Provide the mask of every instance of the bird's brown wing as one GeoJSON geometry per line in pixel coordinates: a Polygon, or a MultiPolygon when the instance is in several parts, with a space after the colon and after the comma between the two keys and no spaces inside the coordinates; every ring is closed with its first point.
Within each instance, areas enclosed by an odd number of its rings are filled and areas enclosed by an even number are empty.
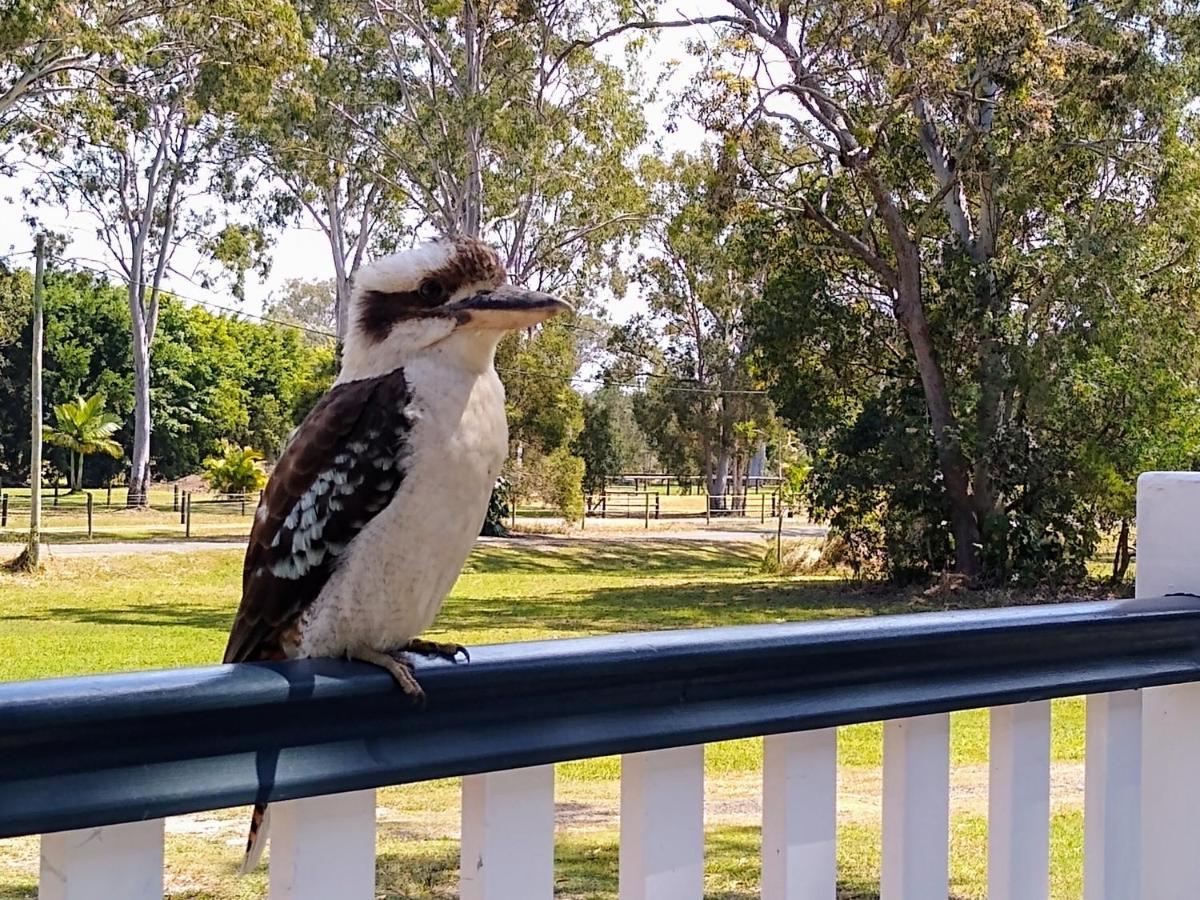
{"type": "Polygon", "coordinates": [[[401,460],[413,422],[404,411],[410,396],[402,369],[386,375],[337,385],[318,402],[282,455],[266,487],[255,518],[244,563],[242,599],[225,652],[225,663],[284,658],[284,642],[306,608],[316,599],[349,543],[394,497],[404,476],[401,460]]]}

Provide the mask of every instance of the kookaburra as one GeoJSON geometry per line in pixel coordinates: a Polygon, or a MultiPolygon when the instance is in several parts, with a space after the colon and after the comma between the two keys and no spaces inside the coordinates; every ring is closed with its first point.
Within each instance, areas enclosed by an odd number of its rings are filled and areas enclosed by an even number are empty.
{"type": "MultiPolygon", "coordinates": [[[[506,271],[496,252],[480,240],[442,239],[378,261],[358,273],[350,305],[340,375],[298,429],[277,463],[257,510],[244,563],[242,599],[225,652],[225,662],[345,656],[382,666],[416,699],[423,695],[404,652],[455,658],[461,646],[415,640],[430,625],[459,574],[483,522],[491,491],[508,450],[504,390],[493,365],[497,344],[507,331],[530,327],[570,307],[554,296],[505,285],[506,271]]],[[[252,819],[244,870],[255,865],[266,832],[261,804],[252,819]]]]}

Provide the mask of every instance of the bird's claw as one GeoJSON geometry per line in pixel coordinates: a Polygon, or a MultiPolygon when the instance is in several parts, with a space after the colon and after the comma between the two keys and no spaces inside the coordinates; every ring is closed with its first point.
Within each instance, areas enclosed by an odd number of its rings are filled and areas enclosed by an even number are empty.
{"type": "Polygon", "coordinates": [[[377,665],[389,672],[405,694],[413,700],[414,704],[423,708],[428,704],[425,692],[415,678],[411,662],[396,653],[380,653],[369,650],[360,650],[348,654],[351,658],[377,665]]]}
{"type": "Polygon", "coordinates": [[[470,662],[470,654],[466,647],[454,642],[438,642],[419,639],[413,639],[401,650],[424,656],[440,658],[454,663],[458,663],[458,655],[462,653],[463,661],[470,662]]]}

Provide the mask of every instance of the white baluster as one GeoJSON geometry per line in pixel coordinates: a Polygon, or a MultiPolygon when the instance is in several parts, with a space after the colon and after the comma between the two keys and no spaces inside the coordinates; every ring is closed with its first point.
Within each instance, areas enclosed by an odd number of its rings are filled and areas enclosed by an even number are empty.
{"type": "Polygon", "coordinates": [[[462,788],[462,834],[460,856],[460,897],[464,900],[552,900],[554,887],[554,767],[547,765],[464,777],[462,788]]]}
{"type": "Polygon", "coordinates": [[[988,900],[1037,900],[1049,895],[1050,709],[1048,701],[992,708],[990,715],[988,858],[988,900]]]}
{"type": "Polygon", "coordinates": [[[948,896],[949,755],[949,715],[937,714],[884,723],[883,809],[881,900],[936,900],[948,896]]]}
{"type": "MultiPolygon", "coordinates": [[[[1192,900],[1200,881],[1200,777],[1197,766],[1200,755],[1200,684],[1193,683],[1146,689],[1143,693],[1142,896],[1148,900],[1192,900]]],[[[1200,507],[1200,473],[1146,473],[1138,481],[1136,597],[1145,598],[1183,592],[1200,593],[1200,532],[1194,518],[1200,507]]]]}
{"type": "Polygon", "coordinates": [[[836,843],[837,729],[830,728],[818,731],[767,736],[764,740],[762,862],[762,900],[833,900],[836,895],[836,843]]]}
{"type": "Polygon", "coordinates": [[[38,900],[161,900],[163,893],[164,828],[162,819],[42,835],[38,900]]]}
{"type": "Polygon", "coordinates": [[[1084,881],[1084,900],[1138,900],[1140,884],[1140,843],[1142,696],[1137,690],[1088,696],[1087,701],[1085,790],[1084,881]]]}
{"type": "Polygon", "coordinates": [[[270,849],[269,900],[326,900],[335,896],[341,900],[373,900],[375,893],[376,810],[375,791],[371,789],[274,803],[270,807],[270,849]]]}
{"type": "Polygon", "coordinates": [[[704,804],[704,750],[703,745],[624,755],[622,761],[619,881],[619,900],[698,900],[703,896],[704,864],[703,808],[704,804]]]}

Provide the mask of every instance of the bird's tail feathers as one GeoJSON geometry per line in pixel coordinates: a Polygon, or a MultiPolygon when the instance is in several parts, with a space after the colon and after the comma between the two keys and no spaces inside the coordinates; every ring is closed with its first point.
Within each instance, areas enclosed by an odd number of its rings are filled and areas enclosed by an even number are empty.
{"type": "Polygon", "coordinates": [[[268,836],[270,816],[268,806],[264,804],[255,804],[250,824],[245,855],[238,873],[245,875],[253,871],[257,866],[264,850],[268,836]]]}

